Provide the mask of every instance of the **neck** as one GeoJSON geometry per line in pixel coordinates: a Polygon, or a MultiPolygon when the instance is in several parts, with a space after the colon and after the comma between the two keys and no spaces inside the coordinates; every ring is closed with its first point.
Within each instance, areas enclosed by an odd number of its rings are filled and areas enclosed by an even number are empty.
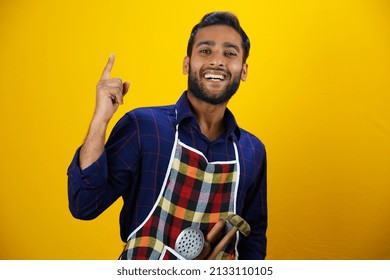
{"type": "Polygon", "coordinates": [[[225,129],[224,125],[224,121],[223,121],[227,103],[218,105],[215,105],[207,103],[198,99],[189,92],[187,92],[187,96],[190,103],[194,112],[200,127],[202,133],[211,141],[215,140],[223,133],[225,129]]]}

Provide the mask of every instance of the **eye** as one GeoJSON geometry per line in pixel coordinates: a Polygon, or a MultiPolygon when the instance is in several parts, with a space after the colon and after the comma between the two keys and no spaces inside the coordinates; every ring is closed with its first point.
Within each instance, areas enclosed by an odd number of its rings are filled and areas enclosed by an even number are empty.
{"type": "Polygon", "coordinates": [[[230,51],[226,51],[225,54],[225,55],[229,57],[234,57],[238,55],[234,52],[230,51]]]}
{"type": "Polygon", "coordinates": [[[211,50],[207,49],[201,49],[199,52],[202,54],[210,54],[211,52],[211,50]]]}

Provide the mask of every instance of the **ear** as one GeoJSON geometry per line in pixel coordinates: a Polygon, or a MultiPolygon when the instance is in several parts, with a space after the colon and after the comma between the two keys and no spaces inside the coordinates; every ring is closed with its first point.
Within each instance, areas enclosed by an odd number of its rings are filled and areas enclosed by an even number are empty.
{"type": "Polygon", "coordinates": [[[189,65],[190,59],[187,55],[184,59],[183,64],[183,74],[186,75],[189,73],[189,65]]]}
{"type": "Polygon", "coordinates": [[[248,73],[248,64],[246,63],[244,63],[242,69],[241,75],[241,79],[242,81],[246,81],[246,80],[248,73]]]}

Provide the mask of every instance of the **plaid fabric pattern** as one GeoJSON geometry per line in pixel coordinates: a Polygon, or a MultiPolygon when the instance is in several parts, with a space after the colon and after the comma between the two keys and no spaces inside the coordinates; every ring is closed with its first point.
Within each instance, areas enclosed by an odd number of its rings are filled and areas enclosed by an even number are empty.
{"type": "Polygon", "coordinates": [[[162,259],[165,260],[178,260],[179,258],[169,251],[168,250],[164,253],[163,251],[163,255],[164,254],[162,259]]]}
{"type": "Polygon", "coordinates": [[[68,168],[68,189],[69,209],[74,217],[83,220],[90,220],[96,218],[119,198],[123,200],[123,204],[120,215],[120,236],[123,241],[127,242],[129,235],[137,229],[146,219],[157,201],[164,183],[166,173],[175,139],[175,127],[179,125],[180,140],[203,153],[210,162],[223,161],[230,161],[236,158],[232,142],[237,144],[239,160],[239,182],[237,194],[235,213],[244,218],[252,227],[251,235],[246,238],[241,238],[237,246],[240,259],[264,259],[266,255],[267,240],[266,236],[267,222],[267,164],[265,146],[258,138],[238,126],[232,113],[226,108],[224,119],[226,133],[216,140],[211,142],[202,135],[199,125],[188,101],[185,91],[175,105],[140,108],[127,112],[114,127],[105,146],[103,153],[99,159],[89,167],[81,171],[79,164],[79,150],[78,148],[68,168]]]}
{"type": "MultiPolygon", "coordinates": [[[[178,236],[187,227],[197,227],[206,235],[218,220],[226,217],[234,211],[234,196],[237,177],[237,162],[217,163],[209,163],[204,156],[181,143],[177,146],[168,181],[164,191],[153,213],[141,229],[132,236],[128,242],[122,255],[122,259],[159,259],[165,243],[166,245],[173,249],[178,236]]],[[[220,258],[229,259],[234,257],[234,243],[227,248],[227,253],[220,254],[220,258]]],[[[173,257],[163,256],[164,259],[173,257]]]]}

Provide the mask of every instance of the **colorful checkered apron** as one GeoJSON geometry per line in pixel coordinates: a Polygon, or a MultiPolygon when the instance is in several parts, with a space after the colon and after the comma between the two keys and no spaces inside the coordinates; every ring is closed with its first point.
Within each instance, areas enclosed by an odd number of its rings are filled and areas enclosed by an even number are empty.
{"type": "MultiPolygon", "coordinates": [[[[220,220],[235,212],[239,170],[237,145],[233,143],[236,157],[235,161],[209,163],[203,154],[181,142],[178,138],[178,128],[177,126],[174,146],[162,189],[156,202],[148,216],[142,224],[130,234],[120,259],[184,259],[174,248],[179,235],[185,229],[191,227],[199,229],[205,237],[212,227],[220,220]]],[[[238,232],[234,239],[217,257],[217,259],[237,259],[238,232]]]]}

